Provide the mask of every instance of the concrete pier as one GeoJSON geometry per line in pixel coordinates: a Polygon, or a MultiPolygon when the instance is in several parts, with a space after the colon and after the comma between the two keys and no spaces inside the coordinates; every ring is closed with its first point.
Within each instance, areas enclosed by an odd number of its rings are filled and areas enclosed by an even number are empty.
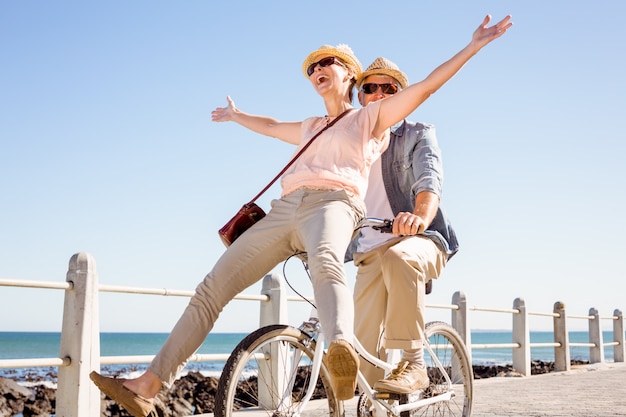
{"type": "MultiPolygon", "coordinates": [[[[607,362],[590,365],[574,366],[568,371],[521,377],[498,377],[476,380],[474,388],[475,399],[472,417],[507,417],[512,416],[525,417],[607,417],[626,416],[626,362],[614,363],[607,362]]],[[[346,417],[355,417],[357,397],[347,404],[346,417]]]]}
{"type": "Polygon", "coordinates": [[[473,417],[515,416],[538,417],[574,416],[581,417],[605,417],[626,416],[626,362],[615,363],[605,362],[591,365],[573,366],[570,371],[556,372],[526,377],[510,378],[497,377],[475,381],[475,397],[473,417]]]}

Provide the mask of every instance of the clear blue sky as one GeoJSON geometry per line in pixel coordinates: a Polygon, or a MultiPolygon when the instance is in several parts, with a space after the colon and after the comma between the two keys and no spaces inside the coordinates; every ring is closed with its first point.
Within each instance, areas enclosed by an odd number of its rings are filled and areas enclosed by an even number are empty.
{"type": "MultiPolygon", "coordinates": [[[[393,60],[416,82],[468,43],[472,33],[487,13],[497,20],[512,13],[515,25],[509,32],[479,53],[458,75],[411,115],[411,119],[435,124],[445,163],[444,206],[453,220],[462,246],[427,300],[433,304],[449,304],[455,290],[465,291],[470,305],[510,309],[516,296],[524,299],[530,311],[550,312],[556,300],[565,302],[569,314],[585,315],[592,306],[608,317],[615,308],[626,309],[624,258],[626,191],[624,120],[626,115],[625,1],[566,2],[484,0],[322,3],[283,1],[135,1],[93,2],[65,1],[2,1],[0,9],[0,277],[63,282],[71,255],[84,250],[95,257],[101,284],[193,289],[224,250],[216,231],[278,172],[294,151],[290,145],[251,133],[233,123],[211,123],[210,113],[231,95],[241,109],[290,121],[326,113],[322,103],[300,71],[305,55],[323,44],[349,43],[365,67],[379,55],[393,60]]],[[[188,299],[102,294],[102,331],[169,331],[188,299]]],[[[59,330],[61,322],[62,292],[0,288],[0,330],[59,330]]],[[[257,303],[229,305],[214,331],[249,331],[256,327],[257,303]]],[[[473,312],[471,328],[509,328],[511,316],[473,312]]],[[[311,290],[295,261],[291,279],[303,293],[311,290]]],[[[265,209],[280,190],[274,187],[259,202],[265,209]]],[[[551,318],[532,319],[532,328],[550,328],[551,318]]],[[[354,268],[348,265],[349,282],[354,283],[354,268]]],[[[429,310],[429,318],[439,318],[439,310],[429,310]]],[[[585,328],[585,321],[570,326],[585,328]]]]}

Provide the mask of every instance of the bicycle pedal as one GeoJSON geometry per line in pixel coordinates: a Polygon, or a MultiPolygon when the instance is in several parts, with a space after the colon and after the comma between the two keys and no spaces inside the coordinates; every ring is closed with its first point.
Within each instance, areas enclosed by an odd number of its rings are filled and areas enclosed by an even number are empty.
{"type": "Polygon", "coordinates": [[[398,400],[406,399],[407,395],[407,394],[394,393],[388,392],[375,392],[374,394],[374,398],[382,400],[398,400]]]}

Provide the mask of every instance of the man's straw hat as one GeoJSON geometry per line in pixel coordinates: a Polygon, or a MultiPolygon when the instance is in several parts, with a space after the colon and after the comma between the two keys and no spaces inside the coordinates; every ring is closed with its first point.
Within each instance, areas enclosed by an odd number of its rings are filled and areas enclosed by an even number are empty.
{"type": "Polygon", "coordinates": [[[336,46],[324,45],[309,54],[304,61],[302,66],[302,70],[306,78],[308,79],[307,70],[309,66],[315,62],[319,61],[319,57],[326,56],[334,56],[343,62],[346,66],[352,70],[356,79],[359,77],[362,71],[362,66],[361,64],[354,54],[351,48],[345,44],[340,44],[336,46]]]}
{"type": "Polygon", "coordinates": [[[395,63],[383,57],[378,57],[357,79],[356,88],[360,88],[365,78],[371,75],[385,75],[394,78],[399,83],[401,88],[403,89],[407,87],[409,83],[406,74],[401,71],[395,63]]]}

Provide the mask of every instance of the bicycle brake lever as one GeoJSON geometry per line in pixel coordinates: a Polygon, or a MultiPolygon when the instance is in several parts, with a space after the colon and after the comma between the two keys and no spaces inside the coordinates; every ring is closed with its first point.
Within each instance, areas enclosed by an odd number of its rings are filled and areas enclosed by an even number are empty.
{"type": "Polygon", "coordinates": [[[382,233],[392,233],[392,230],[393,220],[389,219],[384,219],[382,225],[377,225],[371,226],[374,230],[378,230],[382,233]]]}

